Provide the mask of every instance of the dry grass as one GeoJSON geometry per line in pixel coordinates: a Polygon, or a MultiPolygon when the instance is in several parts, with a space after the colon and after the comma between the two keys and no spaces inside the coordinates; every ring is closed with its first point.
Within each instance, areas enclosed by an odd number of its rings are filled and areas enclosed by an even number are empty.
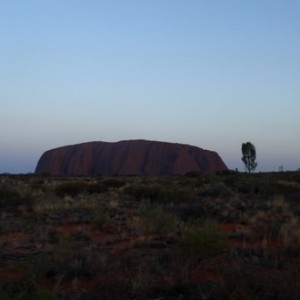
{"type": "Polygon", "coordinates": [[[25,176],[0,176],[0,202],[1,206],[0,223],[0,299],[92,299],[101,294],[103,299],[197,299],[242,299],[274,299],[275,289],[282,299],[294,299],[299,293],[300,274],[297,270],[300,265],[300,212],[300,177],[298,173],[268,174],[226,174],[222,175],[152,178],[131,177],[113,178],[64,178],[25,176]],[[291,280],[277,280],[281,275],[291,280]]]}

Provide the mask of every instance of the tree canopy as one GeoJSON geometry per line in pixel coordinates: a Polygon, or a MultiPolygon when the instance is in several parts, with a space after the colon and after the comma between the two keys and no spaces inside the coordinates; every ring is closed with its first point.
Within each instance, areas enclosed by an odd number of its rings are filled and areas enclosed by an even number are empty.
{"type": "Polygon", "coordinates": [[[241,159],[245,165],[246,168],[249,173],[252,171],[254,171],[257,165],[256,158],[256,150],[254,145],[250,142],[247,142],[242,144],[242,153],[243,155],[241,159]]]}

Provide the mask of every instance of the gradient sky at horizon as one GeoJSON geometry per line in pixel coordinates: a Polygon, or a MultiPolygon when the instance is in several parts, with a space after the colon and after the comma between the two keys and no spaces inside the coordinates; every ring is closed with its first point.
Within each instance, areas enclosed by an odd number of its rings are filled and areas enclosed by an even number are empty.
{"type": "Polygon", "coordinates": [[[60,0],[2,0],[0,4],[0,142],[0,173],[32,173],[40,156],[46,150],[65,145],[91,141],[115,141],[131,139],[145,139],[190,144],[218,152],[229,168],[244,170],[241,160],[241,143],[249,141],[256,145],[258,166],[256,171],[277,171],[281,165],[287,170],[297,170],[300,166],[300,45],[300,0],[254,0],[250,1],[230,0],[186,0],[126,0],[98,1],[60,0]]]}

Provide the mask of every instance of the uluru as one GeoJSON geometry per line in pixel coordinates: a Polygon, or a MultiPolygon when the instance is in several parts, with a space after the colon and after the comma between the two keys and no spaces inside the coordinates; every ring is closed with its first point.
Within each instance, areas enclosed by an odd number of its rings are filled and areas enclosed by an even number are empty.
{"type": "Polygon", "coordinates": [[[117,142],[107,142],[97,141],[65,146],[49,150],[43,153],[38,162],[36,167],[35,174],[41,174],[46,173],[57,176],[79,176],[114,175],[118,176],[133,175],[157,176],[162,175],[183,175],[191,171],[198,171],[204,173],[210,173],[227,170],[227,167],[221,158],[216,152],[189,145],[183,144],[165,142],[142,140],[125,140],[117,142]]]}

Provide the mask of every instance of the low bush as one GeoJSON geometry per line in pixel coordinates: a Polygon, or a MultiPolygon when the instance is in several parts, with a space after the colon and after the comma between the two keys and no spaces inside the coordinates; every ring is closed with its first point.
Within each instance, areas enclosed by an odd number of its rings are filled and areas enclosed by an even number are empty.
{"type": "Polygon", "coordinates": [[[87,185],[86,184],[86,189],[85,191],[90,194],[95,194],[104,193],[108,191],[108,189],[107,185],[100,182],[96,183],[91,183],[87,185]]]}
{"type": "Polygon", "coordinates": [[[30,283],[25,284],[21,284],[17,283],[7,287],[0,288],[0,299],[3,300],[9,300],[13,299],[18,300],[28,299],[35,300],[52,300],[57,299],[57,298],[54,293],[51,292],[47,290],[33,285],[35,284],[28,282],[30,283]]]}
{"type": "Polygon", "coordinates": [[[190,171],[186,173],[185,176],[191,178],[201,178],[203,176],[202,172],[198,171],[190,171]]]}
{"type": "Polygon", "coordinates": [[[163,234],[174,230],[176,225],[175,218],[172,214],[164,212],[162,208],[162,207],[155,203],[152,203],[148,200],[143,200],[140,207],[140,211],[142,219],[143,224],[147,232],[148,233],[153,234],[160,233],[158,234],[163,234]]]}
{"type": "Polygon", "coordinates": [[[222,182],[214,182],[216,183],[207,184],[202,187],[199,194],[203,197],[230,197],[234,196],[234,192],[226,185],[222,182]]]}
{"type": "Polygon", "coordinates": [[[147,184],[143,184],[139,185],[131,185],[125,188],[124,192],[128,195],[129,195],[133,197],[137,200],[148,199],[152,200],[157,199],[161,192],[162,188],[162,186],[157,184],[151,184],[145,185],[147,184]]]}
{"type": "Polygon", "coordinates": [[[125,181],[117,179],[118,178],[108,178],[104,180],[103,179],[102,183],[109,188],[119,188],[125,185],[126,183],[125,181]]]}
{"type": "Polygon", "coordinates": [[[4,207],[17,205],[22,203],[22,199],[18,191],[11,187],[5,184],[1,184],[0,187],[0,207],[2,208],[4,207]]]}
{"type": "Polygon", "coordinates": [[[208,258],[213,256],[225,250],[226,246],[226,235],[216,223],[209,221],[207,221],[202,224],[194,224],[190,227],[185,228],[182,233],[181,246],[182,250],[188,255],[194,256],[195,255],[200,258],[208,258]]]}
{"type": "Polygon", "coordinates": [[[171,203],[190,202],[195,199],[195,195],[193,195],[191,189],[187,189],[176,186],[176,185],[172,186],[164,184],[143,184],[141,185],[133,185],[126,187],[125,192],[128,195],[133,196],[137,200],[141,201],[143,199],[148,199],[153,202],[164,203],[171,203]]]}
{"type": "Polygon", "coordinates": [[[55,192],[57,196],[63,197],[65,196],[69,196],[73,197],[83,193],[87,193],[91,194],[96,193],[103,193],[107,191],[108,187],[102,183],[100,182],[95,183],[75,182],[67,182],[59,185],[55,188],[55,192]]]}
{"type": "Polygon", "coordinates": [[[104,227],[110,220],[111,218],[109,212],[104,210],[100,210],[96,211],[94,216],[93,217],[92,222],[96,227],[100,229],[104,227]]]}
{"type": "Polygon", "coordinates": [[[86,188],[86,184],[82,182],[65,182],[67,183],[62,183],[58,185],[55,189],[55,192],[57,196],[63,197],[68,195],[73,197],[78,195],[79,194],[84,192],[86,188]]]}

